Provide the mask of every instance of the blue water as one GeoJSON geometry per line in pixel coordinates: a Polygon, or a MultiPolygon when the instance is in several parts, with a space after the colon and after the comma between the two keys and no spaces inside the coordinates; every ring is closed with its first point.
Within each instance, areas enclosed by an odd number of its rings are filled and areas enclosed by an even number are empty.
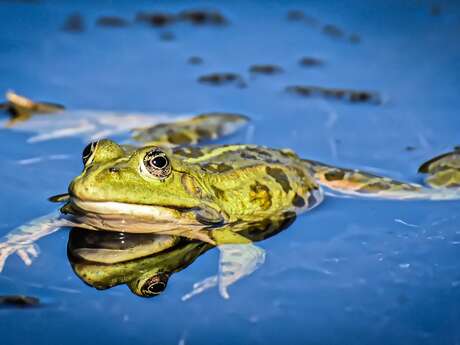
{"type": "MultiPolygon", "coordinates": [[[[293,148],[301,156],[343,166],[366,168],[407,180],[420,181],[416,173],[419,163],[460,144],[459,134],[460,5],[454,1],[292,2],[257,1],[199,2],[132,2],[128,1],[66,2],[45,0],[32,4],[16,1],[0,1],[0,92],[11,89],[31,97],[65,104],[68,108],[178,114],[220,111],[244,113],[252,118],[252,130],[235,139],[272,146],[293,148]],[[119,15],[131,21],[139,10],[175,11],[202,7],[219,9],[231,22],[225,27],[174,25],[166,29],[156,29],[137,24],[122,29],[97,27],[94,22],[101,15],[119,15]],[[384,100],[382,105],[358,104],[315,98],[304,98],[284,92],[285,86],[298,84],[365,89],[379,92],[384,100]],[[300,9],[323,24],[334,24],[348,34],[359,33],[362,42],[354,44],[324,35],[318,28],[285,19],[289,9],[300,9]],[[248,88],[229,86],[215,87],[196,83],[199,76],[215,72],[238,72],[247,80],[248,88]],[[248,66],[258,63],[279,64],[286,72],[275,76],[249,76],[248,66]],[[67,16],[77,10],[85,19],[85,32],[70,33],[60,30],[67,16]],[[304,68],[297,63],[302,56],[320,57],[325,63],[321,67],[304,68]],[[196,66],[186,63],[190,56],[201,56],[205,63],[196,66]],[[162,41],[159,36],[164,31],[174,32],[174,41],[162,41]],[[432,16],[432,5],[439,5],[440,13],[432,16]]],[[[72,271],[66,253],[68,230],[63,230],[39,241],[40,255],[29,268],[17,257],[10,258],[0,277],[0,294],[28,294],[41,299],[42,307],[31,309],[0,309],[0,343],[5,344],[97,343],[176,344],[460,344],[460,202],[396,202],[329,198],[310,214],[303,215],[287,231],[258,244],[267,251],[267,261],[256,272],[230,287],[230,300],[222,299],[215,288],[182,303],[181,296],[190,291],[193,284],[217,272],[218,250],[210,250],[185,270],[174,275],[163,295],[152,299],[137,298],[124,285],[100,292],[84,284],[72,271]]],[[[0,133],[0,236],[23,223],[57,209],[46,197],[65,191],[70,180],[80,172],[84,138],[78,136],[33,143],[28,142],[34,131],[1,128],[0,133]],[[29,165],[18,161],[55,155],[64,159],[46,159],[29,165]]]]}

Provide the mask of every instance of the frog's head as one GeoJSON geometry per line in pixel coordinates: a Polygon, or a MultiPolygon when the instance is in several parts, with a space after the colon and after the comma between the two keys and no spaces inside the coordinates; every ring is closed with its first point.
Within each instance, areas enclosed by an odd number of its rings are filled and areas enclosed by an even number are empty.
{"type": "Polygon", "coordinates": [[[201,174],[197,167],[173,155],[171,150],[150,146],[135,150],[123,147],[112,141],[104,139],[88,145],[83,152],[84,171],[69,184],[70,203],[63,207],[62,212],[79,216],[85,224],[97,229],[114,230],[132,232],[152,232],[152,225],[155,225],[156,232],[176,230],[205,225],[219,224],[224,221],[222,214],[214,202],[211,194],[206,191],[205,175],[201,174]]]}

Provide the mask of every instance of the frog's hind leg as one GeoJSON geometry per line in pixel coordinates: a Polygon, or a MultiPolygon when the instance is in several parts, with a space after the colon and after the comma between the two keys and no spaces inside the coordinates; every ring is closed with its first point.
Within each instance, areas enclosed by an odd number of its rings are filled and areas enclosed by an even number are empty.
{"type": "Polygon", "coordinates": [[[228,287],[244,277],[249,275],[255,271],[265,260],[265,250],[256,246],[247,238],[234,232],[230,229],[216,229],[212,235],[214,243],[218,245],[220,253],[218,274],[207,278],[199,282],[195,283],[191,292],[183,296],[181,300],[186,300],[212,287],[218,286],[220,295],[225,299],[229,299],[228,287]]]}
{"type": "Polygon", "coordinates": [[[420,166],[419,173],[427,174],[425,181],[426,184],[433,188],[455,188],[460,189],[460,147],[456,147],[454,151],[443,154],[431,159],[420,166]]]}
{"type": "Polygon", "coordinates": [[[412,183],[401,182],[388,177],[376,175],[371,173],[359,170],[335,167],[315,161],[307,160],[303,160],[310,173],[317,181],[320,184],[333,194],[355,196],[379,198],[385,199],[406,200],[421,199],[438,200],[460,199],[460,190],[439,190],[428,188],[418,184],[412,183]]]}
{"type": "Polygon", "coordinates": [[[249,243],[245,244],[227,244],[218,246],[220,253],[218,274],[207,278],[194,284],[191,292],[183,296],[182,299],[184,301],[209,289],[217,286],[219,290],[219,294],[225,299],[229,299],[228,287],[244,277],[249,275],[255,271],[258,267],[264,263],[265,259],[265,251],[261,248],[249,243]]]}
{"type": "Polygon", "coordinates": [[[208,141],[216,140],[222,137],[232,134],[247,124],[249,120],[246,116],[242,115],[226,113],[209,113],[200,115],[187,119],[169,123],[164,123],[144,128],[137,129],[133,133],[133,139],[146,145],[174,146],[181,145],[193,145],[208,141]]]}

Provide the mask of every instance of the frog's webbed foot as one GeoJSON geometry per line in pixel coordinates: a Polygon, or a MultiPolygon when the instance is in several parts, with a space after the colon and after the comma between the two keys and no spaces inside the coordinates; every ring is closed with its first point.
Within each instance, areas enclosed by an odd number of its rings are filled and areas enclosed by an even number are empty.
{"type": "Polygon", "coordinates": [[[172,146],[183,145],[193,145],[201,143],[205,141],[216,140],[220,138],[231,134],[235,132],[245,125],[250,120],[245,116],[236,114],[224,113],[209,113],[196,116],[191,118],[170,123],[164,123],[144,128],[139,128],[133,132],[133,139],[146,145],[172,146]]]}
{"type": "Polygon", "coordinates": [[[252,244],[238,245],[229,244],[227,245],[220,246],[219,279],[219,291],[221,296],[226,299],[229,299],[228,287],[236,282],[245,276],[249,275],[255,271],[265,260],[265,252],[263,249],[252,244]]]}
{"type": "Polygon", "coordinates": [[[227,244],[219,246],[220,254],[218,275],[212,276],[194,284],[191,292],[183,296],[182,299],[184,301],[212,287],[218,286],[220,295],[225,299],[229,299],[228,287],[244,277],[254,272],[265,260],[265,250],[250,243],[248,244],[227,244]]]}

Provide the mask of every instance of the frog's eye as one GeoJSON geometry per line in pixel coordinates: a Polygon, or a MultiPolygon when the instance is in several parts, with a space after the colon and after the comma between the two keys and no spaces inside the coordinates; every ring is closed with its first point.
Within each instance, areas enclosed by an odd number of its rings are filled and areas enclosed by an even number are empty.
{"type": "Polygon", "coordinates": [[[151,297],[159,294],[165,290],[169,278],[168,274],[162,273],[159,274],[154,276],[145,281],[143,285],[140,290],[142,296],[147,297],[151,297]]]}
{"type": "Polygon", "coordinates": [[[86,146],[83,151],[82,156],[83,164],[85,165],[89,164],[93,161],[94,155],[94,153],[98,144],[98,142],[92,142],[86,146]]]}
{"type": "Polygon", "coordinates": [[[157,148],[156,148],[147,152],[143,159],[142,170],[147,172],[149,175],[153,176],[162,180],[169,176],[171,172],[171,167],[170,162],[165,153],[157,148]]]}

